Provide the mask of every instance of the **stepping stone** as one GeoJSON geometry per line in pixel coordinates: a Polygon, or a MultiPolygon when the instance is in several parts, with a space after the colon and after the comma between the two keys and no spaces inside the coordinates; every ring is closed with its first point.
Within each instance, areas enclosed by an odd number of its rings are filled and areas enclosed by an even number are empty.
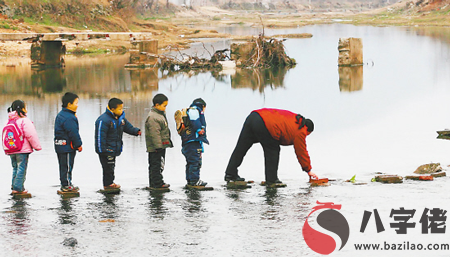
{"type": "Polygon", "coordinates": [[[29,193],[23,193],[19,194],[11,194],[14,200],[15,198],[16,200],[19,199],[30,198],[33,196],[29,193]]]}
{"type": "Polygon", "coordinates": [[[118,194],[122,191],[121,190],[120,188],[116,189],[101,189],[97,191],[98,193],[107,194],[118,194]]]}
{"type": "Polygon", "coordinates": [[[442,170],[442,166],[441,168],[440,163],[432,163],[428,164],[425,164],[418,167],[414,173],[417,174],[429,174],[439,172],[443,171],[442,170]]]}
{"type": "Polygon", "coordinates": [[[321,179],[310,179],[309,183],[311,183],[311,186],[329,186],[329,180],[328,178],[325,178],[321,179]]]}
{"type": "Polygon", "coordinates": [[[396,175],[378,175],[380,176],[375,176],[374,180],[377,182],[386,183],[403,183],[403,177],[396,175]]]}
{"type": "Polygon", "coordinates": [[[445,177],[446,176],[446,172],[438,172],[434,173],[431,173],[430,175],[436,178],[437,177],[445,177]]]}
{"type": "Polygon", "coordinates": [[[195,186],[187,185],[183,188],[186,189],[190,190],[205,191],[211,191],[215,189],[213,187],[199,186],[195,186]]]}
{"type": "Polygon", "coordinates": [[[150,191],[153,192],[170,192],[170,188],[160,188],[146,187],[145,189],[150,191]]]}
{"type": "Polygon", "coordinates": [[[251,188],[251,186],[245,181],[231,181],[226,183],[228,184],[226,185],[227,189],[242,189],[251,188]]]}
{"type": "Polygon", "coordinates": [[[429,181],[433,181],[434,177],[430,175],[416,176],[412,175],[414,176],[405,176],[405,179],[410,180],[414,180],[429,181]]]}
{"type": "Polygon", "coordinates": [[[57,194],[58,194],[65,198],[77,197],[81,196],[80,195],[79,191],[76,191],[64,192],[60,190],[57,190],[57,194]]]}
{"type": "Polygon", "coordinates": [[[260,185],[263,186],[265,186],[269,188],[282,188],[287,186],[286,184],[282,183],[274,183],[269,185],[264,181],[262,181],[260,185]]]}

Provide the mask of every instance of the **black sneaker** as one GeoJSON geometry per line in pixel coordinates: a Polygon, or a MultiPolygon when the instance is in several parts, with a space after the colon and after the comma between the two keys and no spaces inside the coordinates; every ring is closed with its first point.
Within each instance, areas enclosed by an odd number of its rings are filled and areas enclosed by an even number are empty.
{"type": "Polygon", "coordinates": [[[278,179],[272,182],[266,181],[266,185],[282,184],[284,183],[278,179]]]}
{"type": "Polygon", "coordinates": [[[242,178],[237,175],[235,176],[227,174],[225,176],[225,180],[226,182],[235,181],[245,181],[245,178],[242,178]]]}
{"type": "Polygon", "coordinates": [[[190,182],[189,185],[192,186],[206,186],[207,184],[208,183],[201,180],[196,181],[198,182],[190,182]]]}

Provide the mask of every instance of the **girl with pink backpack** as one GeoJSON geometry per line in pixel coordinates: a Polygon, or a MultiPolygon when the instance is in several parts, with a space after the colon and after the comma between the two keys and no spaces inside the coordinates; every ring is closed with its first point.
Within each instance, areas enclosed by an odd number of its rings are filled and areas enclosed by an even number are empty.
{"type": "Polygon", "coordinates": [[[27,112],[25,101],[20,100],[15,100],[8,109],[8,122],[3,130],[2,137],[2,142],[5,153],[10,156],[13,169],[12,184],[11,188],[12,190],[12,194],[23,194],[28,192],[24,189],[24,184],[26,177],[26,173],[28,162],[29,154],[33,152],[33,149],[37,151],[41,150],[42,148],[39,141],[35,127],[31,120],[26,116],[27,112]]]}

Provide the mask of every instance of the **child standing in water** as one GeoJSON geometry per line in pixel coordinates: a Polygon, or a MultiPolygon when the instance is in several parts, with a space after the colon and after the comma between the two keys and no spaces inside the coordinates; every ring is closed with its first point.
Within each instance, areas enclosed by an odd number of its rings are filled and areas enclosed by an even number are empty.
{"type": "Polygon", "coordinates": [[[19,100],[15,100],[8,109],[8,122],[5,128],[4,128],[2,137],[5,153],[10,156],[13,169],[12,184],[12,194],[18,194],[27,193],[24,187],[24,183],[26,178],[26,172],[28,164],[28,159],[30,154],[34,150],[38,151],[42,149],[37,134],[35,127],[31,120],[26,116],[27,112],[25,101],[19,100]]]}
{"type": "Polygon", "coordinates": [[[79,132],[79,127],[78,120],[76,113],[78,106],[79,98],[75,93],[66,92],[62,98],[62,109],[58,114],[55,120],[54,131],[54,146],[58,158],[60,175],[61,191],[68,192],[78,191],[79,187],[72,185],[72,170],[73,170],[76,151],[82,152],[82,141],[79,132]]]}

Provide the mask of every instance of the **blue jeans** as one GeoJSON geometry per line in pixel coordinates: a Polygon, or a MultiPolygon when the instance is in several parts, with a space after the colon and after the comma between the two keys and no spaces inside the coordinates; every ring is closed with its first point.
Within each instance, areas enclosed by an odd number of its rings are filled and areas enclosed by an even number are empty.
{"type": "Polygon", "coordinates": [[[202,145],[201,143],[197,141],[193,141],[184,145],[182,148],[182,154],[185,156],[186,160],[186,179],[188,183],[193,183],[198,181],[200,177],[200,169],[202,165],[202,154],[203,150],[202,145]]]}
{"type": "Polygon", "coordinates": [[[13,169],[12,184],[12,190],[19,191],[24,191],[24,184],[26,177],[26,173],[29,155],[29,153],[26,153],[22,154],[14,154],[10,155],[12,165],[13,169]]]}

